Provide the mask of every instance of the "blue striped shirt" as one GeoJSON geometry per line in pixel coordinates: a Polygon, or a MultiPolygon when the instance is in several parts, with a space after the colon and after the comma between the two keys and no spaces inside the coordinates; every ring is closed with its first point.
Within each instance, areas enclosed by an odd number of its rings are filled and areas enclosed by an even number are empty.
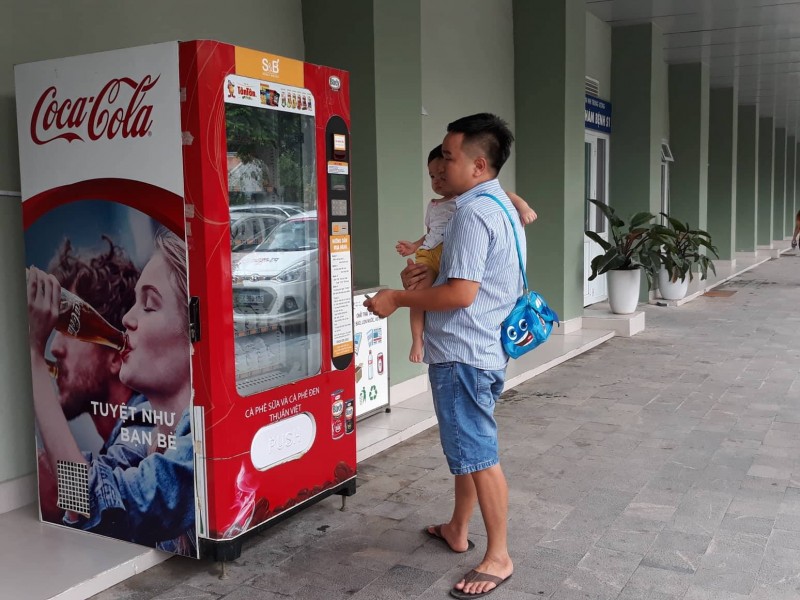
{"type": "Polygon", "coordinates": [[[499,370],[505,367],[507,358],[500,341],[501,322],[510,312],[522,291],[522,281],[514,236],[508,218],[495,201],[487,197],[478,197],[483,193],[492,194],[504,203],[512,217],[522,248],[526,246],[525,235],[516,211],[497,180],[493,179],[478,185],[456,199],[456,210],[445,231],[439,276],[433,285],[441,285],[449,279],[463,279],[477,282],[481,285],[472,306],[461,309],[425,312],[425,362],[431,364],[454,361],[485,370],[499,370]]]}

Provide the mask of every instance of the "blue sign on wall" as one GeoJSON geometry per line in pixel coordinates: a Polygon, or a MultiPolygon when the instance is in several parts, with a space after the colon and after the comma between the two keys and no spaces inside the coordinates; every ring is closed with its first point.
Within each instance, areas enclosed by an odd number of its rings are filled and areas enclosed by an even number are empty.
{"type": "Polygon", "coordinates": [[[611,119],[612,107],[611,103],[587,94],[585,97],[585,128],[590,129],[609,134],[611,133],[611,119]]]}

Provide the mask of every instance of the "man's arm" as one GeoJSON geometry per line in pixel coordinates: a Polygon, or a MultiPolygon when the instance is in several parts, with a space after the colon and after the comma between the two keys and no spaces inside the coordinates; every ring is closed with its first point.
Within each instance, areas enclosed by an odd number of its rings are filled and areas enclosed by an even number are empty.
{"type": "Polygon", "coordinates": [[[472,305],[480,287],[479,282],[462,279],[448,279],[444,284],[426,289],[416,290],[381,290],[374,296],[364,302],[364,306],[372,313],[384,318],[390,315],[401,307],[414,308],[429,311],[445,311],[466,308],[472,305]]]}

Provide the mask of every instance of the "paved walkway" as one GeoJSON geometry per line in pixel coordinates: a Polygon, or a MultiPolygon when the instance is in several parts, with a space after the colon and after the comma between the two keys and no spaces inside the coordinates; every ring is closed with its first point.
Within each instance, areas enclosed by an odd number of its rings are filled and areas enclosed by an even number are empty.
{"type": "MultiPolygon", "coordinates": [[[[737,292],[729,297],[703,297],[680,308],[647,307],[647,332],[630,339],[617,338],[508,392],[496,410],[501,432],[502,463],[510,481],[510,539],[516,567],[514,577],[491,596],[495,599],[743,600],[800,599],[800,285],[800,257],[784,256],[738,278],[721,288],[737,292]]],[[[421,534],[422,526],[447,519],[452,500],[451,481],[439,449],[437,431],[433,429],[360,464],[360,488],[342,514],[337,497],[326,500],[249,542],[241,558],[227,567],[228,579],[218,579],[219,566],[175,558],[94,597],[100,600],[226,599],[444,599],[453,583],[478,561],[486,543],[478,518],[470,535],[478,548],[458,556],[421,534]]]]}

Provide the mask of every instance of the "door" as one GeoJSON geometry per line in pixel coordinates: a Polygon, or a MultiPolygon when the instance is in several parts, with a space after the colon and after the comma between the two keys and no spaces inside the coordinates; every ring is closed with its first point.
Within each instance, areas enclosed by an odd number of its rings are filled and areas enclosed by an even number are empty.
{"type": "MultiPolygon", "coordinates": [[[[607,221],[601,210],[588,200],[595,200],[608,205],[608,162],[609,138],[604,135],[586,131],[585,136],[585,218],[584,229],[596,232],[603,240],[608,240],[607,221]]],[[[584,307],[607,299],[606,275],[601,275],[591,281],[587,280],[591,274],[591,262],[594,257],[603,253],[602,247],[592,240],[584,236],[584,307]]]]}

